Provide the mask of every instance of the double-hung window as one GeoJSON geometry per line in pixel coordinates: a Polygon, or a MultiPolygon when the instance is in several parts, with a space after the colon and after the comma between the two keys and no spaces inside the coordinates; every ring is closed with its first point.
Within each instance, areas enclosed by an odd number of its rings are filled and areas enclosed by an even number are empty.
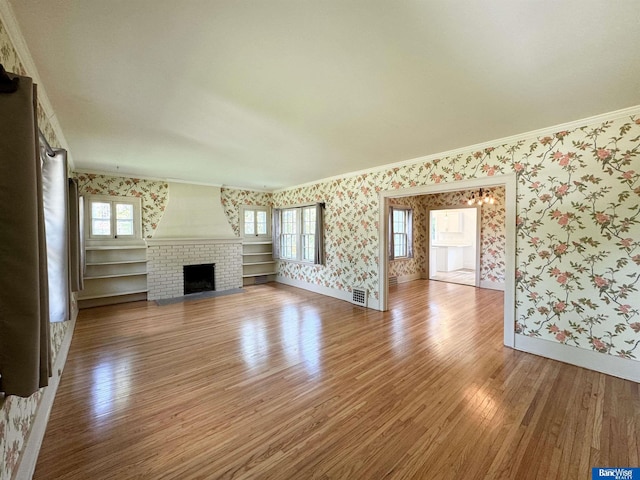
{"type": "Polygon", "coordinates": [[[404,207],[398,207],[394,206],[390,208],[389,220],[390,230],[390,249],[389,253],[390,259],[413,258],[412,246],[413,242],[412,227],[412,209],[404,207]]]}
{"type": "Polygon", "coordinates": [[[323,263],[324,252],[323,237],[323,204],[279,209],[274,210],[274,244],[278,259],[297,261],[315,264],[323,263]]]}
{"type": "Polygon", "coordinates": [[[88,218],[88,237],[91,239],[132,239],[141,238],[140,225],[140,199],[135,197],[90,196],[87,198],[88,204],[87,214],[88,218]]]}

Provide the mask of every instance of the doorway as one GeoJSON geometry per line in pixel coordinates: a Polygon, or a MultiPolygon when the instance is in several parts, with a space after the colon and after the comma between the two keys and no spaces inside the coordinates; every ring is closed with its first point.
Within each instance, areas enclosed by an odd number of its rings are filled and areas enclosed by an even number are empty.
{"type": "Polygon", "coordinates": [[[517,183],[515,173],[475,179],[428,185],[403,189],[384,191],[379,192],[379,272],[378,309],[382,311],[388,310],[388,303],[389,281],[388,275],[389,253],[389,224],[388,220],[390,199],[396,197],[407,197],[437,193],[451,192],[497,186],[504,186],[505,193],[504,232],[505,247],[504,270],[504,293],[503,342],[505,346],[514,347],[515,341],[515,321],[516,239],[516,189],[517,183]]]}
{"type": "Polygon", "coordinates": [[[428,211],[429,231],[427,249],[428,279],[478,287],[480,283],[480,228],[478,208],[474,207],[459,208],[432,209],[428,211]]]}

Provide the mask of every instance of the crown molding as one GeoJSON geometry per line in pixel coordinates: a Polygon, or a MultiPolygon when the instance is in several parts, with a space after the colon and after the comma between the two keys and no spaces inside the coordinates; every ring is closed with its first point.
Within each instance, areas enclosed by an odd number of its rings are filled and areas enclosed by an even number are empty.
{"type": "Polygon", "coordinates": [[[640,104],[631,107],[551,126],[527,132],[480,143],[451,150],[387,164],[380,166],[341,174],[297,185],[274,190],[273,193],[280,193],[299,188],[311,186],[332,181],[338,179],[348,178],[364,174],[370,174],[398,167],[436,160],[445,157],[450,157],[486,148],[515,143],[519,141],[552,134],[565,130],[571,130],[593,124],[614,120],[633,115],[640,115],[640,104]]]}
{"type": "Polygon", "coordinates": [[[52,145],[53,148],[60,147],[67,150],[67,159],[72,171],[74,168],[74,162],[61,126],[56,115],[34,61],[20,28],[19,24],[9,0],[0,0],[0,18],[15,49],[19,59],[28,73],[38,85],[38,99],[47,115],[47,118],[51,125],[61,145],[52,145]]]}

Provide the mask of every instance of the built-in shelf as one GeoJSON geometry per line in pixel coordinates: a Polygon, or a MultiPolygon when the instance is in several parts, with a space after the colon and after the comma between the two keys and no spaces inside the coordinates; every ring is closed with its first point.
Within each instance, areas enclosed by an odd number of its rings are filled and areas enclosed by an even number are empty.
{"type": "Polygon", "coordinates": [[[250,285],[256,283],[256,277],[267,277],[267,280],[273,280],[273,276],[277,273],[274,269],[275,262],[273,259],[273,250],[271,241],[249,241],[244,241],[242,255],[243,285],[250,285]]]}
{"type": "Polygon", "coordinates": [[[134,272],[132,273],[113,274],[107,275],[90,276],[86,276],[85,275],[84,280],[90,280],[101,279],[116,278],[136,276],[142,276],[140,275],[146,276],[148,272],[134,272]]]}
{"type": "Polygon", "coordinates": [[[110,250],[129,250],[142,249],[146,250],[147,246],[145,245],[118,245],[110,246],[101,245],[97,246],[87,246],[86,249],[87,251],[110,250]]]}
{"type": "Polygon", "coordinates": [[[90,244],[86,246],[86,272],[84,288],[78,295],[79,306],[82,308],[141,300],[146,300],[147,286],[147,248],[145,242],[134,244],[109,244],[105,242],[90,244]]]}
{"type": "Polygon", "coordinates": [[[262,276],[275,275],[278,273],[274,271],[270,271],[272,272],[265,272],[250,274],[243,274],[243,278],[249,278],[262,276]]]}
{"type": "Polygon", "coordinates": [[[123,292],[111,293],[99,294],[80,297],[79,300],[90,300],[102,298],[109,298],[114,297],[131,295],[143,293],[147,293],[149,291],[146,289],[139,289],[141,290],[121,291],[123,292]]]}
{"type": "Polygon", "coordinates": [[[120,261],[98,262],[86,263],[86,266],[93,266],[110,265],[131,264],[139,264],[146,263],[149,261],[145,259],[146,260],[134,260],[120,261]]]}

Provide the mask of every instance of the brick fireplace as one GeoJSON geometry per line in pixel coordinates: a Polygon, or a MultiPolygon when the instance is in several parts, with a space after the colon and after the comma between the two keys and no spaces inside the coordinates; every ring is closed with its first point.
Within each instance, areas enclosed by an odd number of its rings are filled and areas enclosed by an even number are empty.
{"type": "Polygon", "coordinates": [[[184,278],[183,267],[188,265],[205,264],[215,264],[215,291],[222,291],[242,287],[242,249],[241,238],[232,239],[148,239],[148,277],[148,300],[154,300],[178,297],[184,295],[184,278]]]}

